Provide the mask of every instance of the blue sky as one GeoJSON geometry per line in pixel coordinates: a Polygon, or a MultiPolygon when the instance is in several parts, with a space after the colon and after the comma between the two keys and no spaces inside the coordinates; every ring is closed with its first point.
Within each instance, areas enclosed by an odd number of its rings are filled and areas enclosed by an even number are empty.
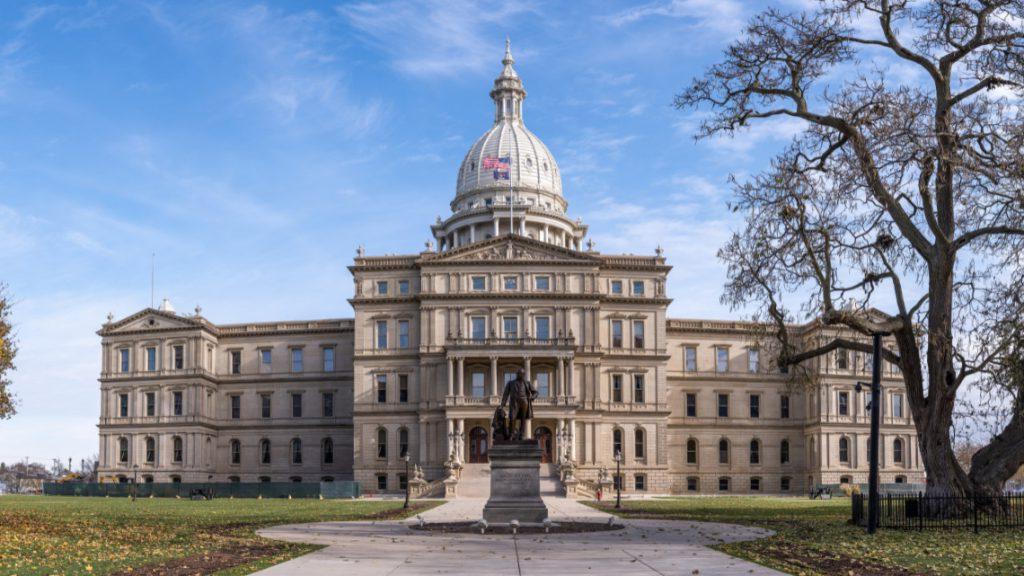
{"type": "Polygon", "coordinates": [[[714,254],[738,222],[726,209],[728,175],[755,172],[800,128],[785,119],[757,125],[741,138],[694,142],[691,137],[700,115],[671,108],[672,96],[717,56],[759,6],[737,0],[684,0],[643,3],[534,2],[230,3],[136,2],[3,3],[0,7],[0,278],[13,293],[20,351],[12,381],[22,404],[15,419],[0,423],[0,461],[85,457],[97,451],[99,328],[109,311],[122,318],[150,304],[150,254],[156,252],[156,298],[168,297],[181,312],[201,304],[206,316],[217,323],[350,316],[351,279],[346,268],[360,243],[372,254],[421,251],[435,215],[447,213],[461,156],[491,122],[490,84],[498,72],[506,34],[529,94],[524,107],[527,126],[547,143],[561,166],[571,213],[587,221],[598,251],[652,254],[660,243],[674,268],[668,288],[674,317],[734,317],[718,301],[725,270],[714,254]]]}

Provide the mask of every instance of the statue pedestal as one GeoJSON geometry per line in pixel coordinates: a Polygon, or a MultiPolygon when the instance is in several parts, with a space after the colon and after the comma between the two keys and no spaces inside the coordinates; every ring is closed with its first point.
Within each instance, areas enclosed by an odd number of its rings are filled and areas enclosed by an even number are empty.
{"type": "Polygon", "coordinates": [[[491,492],[490,497],[484,508],[483,516],[486,521],[492,523],[508,523],[515,519],[522,523],[540,523],[548,517],[548,511],[540,495],[540,464],[542,452],[536,441],[521,441],[497,442],[488,450],[491,472],[491,492]]]}

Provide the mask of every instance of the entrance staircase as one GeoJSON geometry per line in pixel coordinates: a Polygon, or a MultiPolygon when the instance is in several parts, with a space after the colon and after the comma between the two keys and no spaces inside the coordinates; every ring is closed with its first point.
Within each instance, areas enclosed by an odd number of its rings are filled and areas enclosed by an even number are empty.
{"type": "Polygon", "coordinates": [[[490,495],[490,468],[489,464],[477,463],[464,463],[456,490],[457,497],[462,498],[482,498],[487,499],[490,495]]]}

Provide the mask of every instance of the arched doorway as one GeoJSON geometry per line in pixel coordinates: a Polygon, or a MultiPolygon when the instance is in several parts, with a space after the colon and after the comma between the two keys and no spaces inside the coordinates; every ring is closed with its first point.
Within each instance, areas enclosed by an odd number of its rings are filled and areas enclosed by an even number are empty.
{"type": "Polygon", "coordinates": [[[481,427],[475,427],[470,431],[469,463],[484,463],[488,462],[488,458],[487,454],[488,448],[488,435],[486,430],[481,427]]]}
{"type": "Polygon", "coordinates": [[[541,458],[541,463],[548,463],[552,462],[553,448],[553,437],[549,428],[542,426],[535,429],[534,436],[541,448],[542,453],[541,458]]]}

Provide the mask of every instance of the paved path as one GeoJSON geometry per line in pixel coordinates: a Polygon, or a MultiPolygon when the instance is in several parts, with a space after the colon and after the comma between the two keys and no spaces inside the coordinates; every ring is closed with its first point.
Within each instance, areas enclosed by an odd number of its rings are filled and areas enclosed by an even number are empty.
{"type": "MultiPolygon", "coordinates": [[[[495,576],[546,575],[569,576],[580,574],[599,576],[669,575],[776,576],[781,573],[711,550],[707,545],[753,539],[770,535],[769,531],[726,524],[673,521],[623,520],[626,528],[618,531],[574,534],[510,536],[506,535],[450,534],[413,531],[403,522],[338,522],[282,526],[259,531],[261,535],[280,540],[327,545],[324,549],[259,572],[263,576],[299,575],[392,576],[433,575],[437,574],[495,576]]],[[[459,498],[422,514],[430,522],[480,519],[484,499],[459,498]]],[[[545,497],[553,521],[575,519],[605,521],[609,516],[572,500],[554,497],[545,497]]]]}

